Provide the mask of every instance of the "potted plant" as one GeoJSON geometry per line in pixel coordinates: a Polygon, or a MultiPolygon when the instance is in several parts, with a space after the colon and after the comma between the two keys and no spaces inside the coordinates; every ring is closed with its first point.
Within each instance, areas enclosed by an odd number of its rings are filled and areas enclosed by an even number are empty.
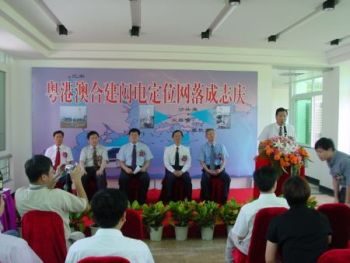
{"type": "Polygon", "coordinates": [[[188,226],[189,222],[192,218],[192,215],[196,205],[196,201],[179,201],[175,202],[170,202],[169,205],[169,210],[171,211],[172,215],[173,224],[175,227],[175,236],[176,240],[181,241],[183,241],[187,239],[188,231],[188,226]]]}
{"type": "Polygon", "coordinates": [[[220,211],[220,216],[223,221],[226,225],[227,229],[227,234],[229,233],[235,223],[239,212],[241,207],[234,199],[232,199],[225,204],[221,206],[220,211]]]}
{"type": "Polygon", "coordinates": [[[166,215],[167,210],[168,212],[168,207],[164,206],[163,202],[159,201],[158,203],[146,205],[148,204],[143,204],[143,213],[142,215],[144,224],[149,228],[150,232],[150,239],[153,241],[160,241],[162,237],[163,228],[163,224],[162,223],[166,215]]]}
{"type": "Polygon", "coordinates": [[[96,231],[95,229],[95,232],[92,228],[97,227],[93,220],[93,214],[91,210],[88,211],[86,211],[78,213],[70,213],[69,217],[70,219],[70,227],[72,231],[79,231],[85,234],[85,236],[93,235],[96,231]]]}
{"type": "Polygon", "coordinates": [[[196,223],[201,227],[201,234],[202,240],[212,240],[213,238],[214,228],[215,224],[219,211],[219,205],[216,203],[212,201],[205,201],[197,204],[195,210],[193,218],[196,223]]]}
{"type": "Polygon", "coordinates": [[[308,200],[307,201],[307,207],[313,209],[315,209],[317,205],[317,201],[315,197],[316,196],[310,196],[308,200]]]}

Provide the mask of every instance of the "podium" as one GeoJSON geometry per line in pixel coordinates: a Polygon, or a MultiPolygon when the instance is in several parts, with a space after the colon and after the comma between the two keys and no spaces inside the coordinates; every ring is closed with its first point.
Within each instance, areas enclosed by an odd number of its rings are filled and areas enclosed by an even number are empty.
{"type": "MultiPolygon", "coordinates": [[[[288,168],[287,173],[284,173],[278,178],[276,190],[275,192],[276,196],[281,196],[279,195],[283,194],[283,187],[284,183],[290,176],[290,166],[289,169],[288,168]]],[[[269,159],[259,156],[257,156],[255,160],[255,169],[258,169],[264,166],[272,165],[269,159]]],[[[259,197],[260,192],[254,182],[253,197],[254,199],[259,197]]],[[[305,168],[303,165],[300,169],[299,174],[299,176],[305,177],[305,168]]]]}

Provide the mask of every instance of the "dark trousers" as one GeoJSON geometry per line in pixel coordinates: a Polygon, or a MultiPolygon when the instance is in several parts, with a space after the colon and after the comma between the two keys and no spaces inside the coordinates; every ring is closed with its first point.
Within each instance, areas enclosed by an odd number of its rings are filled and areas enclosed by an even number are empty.
{"type": "MultiPolygon", "coordinates": [[[[223,196],[223,202],[224,204],[227,200],[229,192],[231,179],[224,169],[219,175],[213,176],[207,173],[203,170],[201,181],[201,200],[210,200],[211,193],[211,189],[210,178],[212,177],[216,177],[220,178],[223,182],[224,183],[223,196]]],[[[221,167],[217,167],[218,169],[221,167]]]]}
{"type": "Polygon", "coordinates": [[[85,190],[88,197],[89,202],[93,196],[97,191],[102,189],[106,189],[107,185],[106,176],[106,172],[104,171],[102,175],[98,176],[99,175],[96,175],[97,168],[93,167],[85,167],[87,174],[83,176],[81,178],[84,189],[85,190]]]}
{"type": "Polygon", "coordinates": [[[69,192],[72,192],[72,181],[69,173],[63,172],[65,173],[57,182],[55,188],[59,188],[69,192]]]}
{"type": "Polygon", "coordinates": [[[122,169],[121,168],[121,173],[119,179],[119,188],[128,198],[131,203],[135,200],[136,200],[141,204],[142,204],[146,203],[147,197],[147,193],[149,186],[150,180],[149,176],[147,172],[138,172],[136,175],[132,174],[128,174],[122,169]],[[137,197],[137,199],[134,199],[130,193],[131,191],[131,187],[130,183],[132,179],[136,179],[139,180],[139,187],[137,197]]]}
{"type": "Polygon", "coordinates": [[[173,195],[173,187],[176,179],[182,179],[184,183],[184,185],[185,199],[190,200],[192,200],[192,186],[191,177],[190,177],[188,172],[183,173],[181,177],[177,177],[172,173],[166,169],[165,180],[165,185],[166,193],[165,197],[167,202],[172,201],[176,201],[173,195]]]}

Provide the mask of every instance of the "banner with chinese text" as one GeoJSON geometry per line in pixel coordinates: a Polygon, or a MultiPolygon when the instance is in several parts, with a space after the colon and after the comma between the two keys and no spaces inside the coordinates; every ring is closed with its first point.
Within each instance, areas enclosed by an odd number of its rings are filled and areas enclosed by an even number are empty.
{"type": "Polygon", "coordinates": [[[240,72],[188,70],[111,69],[73,68],[32,68],[32,102],[33,112],[32,119],[33,153],[43,153],[46,148],[53,144],[52,134],[54,130],[62,129],[65,133],[64,143],[72,148],[74,159],[78,162],[81,149],[87,144],[86,134],[90,130],[97,130],[100,135],[100,142],[109,149],[109,157],[115,160],[115,154],[123,144],[128,142],[128,130],[133,127],[141,129],[141,140],[149,146],[154,156],[149,172],[151,177],[161,177],[164,173],[163,157],[164,147],[172,143],[171,133],[178,128],[184,132],[183,143],[191,148],[192,162],[191,175],[195,176],[201,173],[198,159],[200,146],[205,142],[205,128],[216,128],[218,142],[225,144],[229,154],[226,169],[231,176],[247,176],[252,174],[254,167],[253,159],[256,153],[257,141],[257,72],[240,72]]]}

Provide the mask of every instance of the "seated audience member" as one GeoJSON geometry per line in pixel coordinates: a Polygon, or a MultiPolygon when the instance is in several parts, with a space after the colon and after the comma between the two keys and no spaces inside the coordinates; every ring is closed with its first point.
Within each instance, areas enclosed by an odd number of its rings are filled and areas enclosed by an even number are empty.
{"type": "Polygon", "coordinates": [[[98,190],[105,189],[107,186],[106,174],[105,169],[108,159],[107,149],[99,143],[99,134],[95,131],[90,131],[87,135],[89,145],[85,146],[82,150],[80,154],[80,164],[84,174],[82,178],[82,182],[85,190],[87,194],[89,201],[97,190],[98,190]],[[96,191],[88,191],[91,180],[96,183],[96,191]]]}
{"type": "Polygon", "coordinates": [[[288,178],[284,185],[283,192],[290,208],[287,212],[274,218],[270,223],[267,234],[266,259],[267,263],[277,262],[276,254],[279,247],[282,252],[283,262],[316,262],[319,256],[326,251],[331,240],[331,229],[327,218],[316,210],[308,208],[306,204],[310,194],[310,188],[306,180],[298,176],[288,178]]]}
{"type": "Polygon", "coordinates": [[[274,207],[283,207],[288,208],[288,204],[284,198],[276,197],[275,192],[274,194],[277,184],[277,173],[271,166],[265,166],[255,171],[253,175],[255,184],[256,184],[260,191],[259,199],[244,205],[241,209],[238,215],[236,222],[234,226],[231,230],[228,235],[226,247],[226,254],[225,259],[227,263],[233,262],[232,255],[232,249],[235,248],[239,249],[239,251],[246,255],[248,254],[253,227],[255,216],[258,211],[263,208],[274,207]]]}
{"type": "Polygon", "coordinates": [[[205,130],[205,134],[207,141],[201,148],[200,153],[199,160],[201,164],[203,173],[201,179],[201,200],[210,200],[211,193],[210,180],[211,177],[217,177],[223,181],[224,185],[223,194],[223,198],[222,203],[226,203],[229,191],[231,179],[225,171],[225,165],[228,154],[226,149],[224,145],[216,142],[216,134],[214,129],[210,128],[205,130]]]}
{"type": "MultiPolygon", "coordinates": [[[[50,158],[52,162],[54,170],[56,171],[59,166],[62,170],[65,166],[67,164],[72,164],[73,162],[73,158],[71,148],[63,144],[64,135],[64,131],[58,130],[53,132],[54,145],[53,145],[46,149],[46,150],[44,155],[50,158]]],[[[67,175],[66,176],[62,176],[58,182],[61,188],[65,187],[68,191],[71,191],[71,182],[70,177],[71,176],[67,175]]]]}
{"type": "Polygon", "coordinates": [[[57,188],[53,189],[55,183],[54,172],[51,160],[47,157],[43,155],[36,155],[25,162],[25,171],[30,182],[29,187],[18,188],[15,194],[16,207],[21,217],[27,212],[32,210],[51,211],[58,213],[63,220],[66,240],[79,238],[78,232],[71,235],[69,224],[69,212],[82,212],[89,208],[87,197],[81,182],[81,178],[83,173],[79,165],[70,174],[72,180],[76,187],[77,196],[57,188]]]}
{"type": "Polygon", "coordinates": [[[192,185],[190,176],[188,172],[191,166],[191,157],[189,148],[181,144],[181,142],[183,135],[182,131],[176,129],[172,134],[174,144],[169,146],[165,148],[163,160],[164,160],[164,165],[166,169],[165,182],[164,186],[166,190],[166,201],[168,202],[173,200],[173,189],[174,181],[178,178],[183,178],[185,191],[185,197],[188,201],[192,199],[192,185]]]}
{"type": "MultiPolygon", "coordinates": [[[[3,234],[0,231],[0,263],[20,263],[24,262],[31,263],[41,263],[42,261],[29,246],[27,242],[20,238],[9,235],[3,234]]],[[[5,203],[2,196],[0,194],[0,218],[4,211],[5,207],[5,203]]]]}
{"type": "MultiPolygon", "coordinates": [[[[133,177],[140,180],[140,186],[139,193],[137,201],[141,204],[146,203],[147,193],[149,186],[150,179],[147,170],[153,157],[152,153],[147,145],[139,142],[140,130],[133,128],[129,132],[129,139],[130,143],[123,145],[120,149],[117,155],[117,159],[121,168],[121,173],[119,178],[119,182],[120,190],[124,192],[127,196],[129,191],[131,178],[133,177]]],[[[132,202],[135,200],[130,200],[128,201],[132,202]]]]}
{"type": "Polygon", "coordinates": [[[146,263],[153,263],[154,261],[151,253],[147,245],[140,240],[124,237],[120,230],[125,222],[126,220],[127,198],[122,191],[115,189],[104,189],[95,194],[92,200],[91,205],[95,221],[100,227],[94,236],[77,241],[70,247],[66,259],[66,263],[74,263],[84,258],[93,256],[97,257],[101,256],[117,256],[125,258],[131,262],[146,263]]]}

